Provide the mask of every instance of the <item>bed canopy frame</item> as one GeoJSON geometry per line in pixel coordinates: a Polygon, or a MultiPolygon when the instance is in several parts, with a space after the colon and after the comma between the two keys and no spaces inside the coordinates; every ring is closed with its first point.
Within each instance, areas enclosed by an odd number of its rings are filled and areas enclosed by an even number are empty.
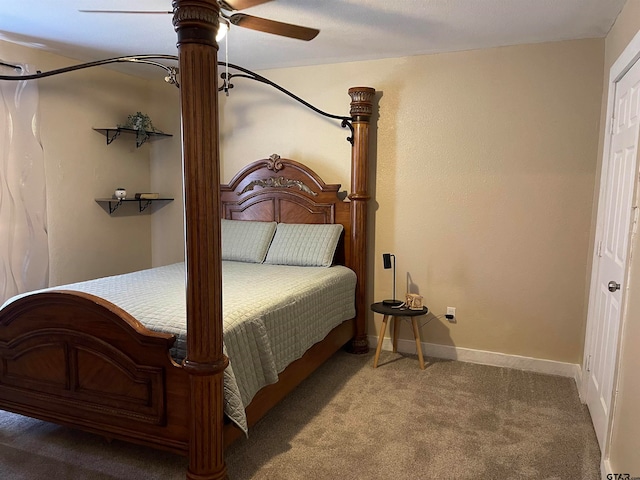
{"type": "Polygon", "coordinates": [[[227,65],[238,70],[240,74],[222,75],[222,86],[218,85],[218,47],[215,37],[219,22],[220,8],[216,0],[173,0],[173,24],[177,33],[178,71],[155,60],[176,58],[172,56],[149,56],[123,57],[84,64],[55,71],[15,77],[0,76],[0,79],[22,80],[47,76],[87,67],[126,61],[154,64],[168,70],[167,82],[176,83],[179,70],[181,103],[186,261],[187,353],[183,366],[189,377],[188,440],[188,455],[189,465],[186,477],[192,480],[215,480],[227,478],[224,456],[224,446],[230,438],[223,438],[223,373],[229,361],[223,353],[222,325],[221,219],[224,215],[221,200],[218,105],[217,91],[232,89],[231,78],[235,76],[254,79],[273,86],[322,115],[339,120],[351,130],[351,175],[349,217],[349,238],[345,240],[345,264],[357,273],[356,315],[349,348],[352,353],[365,353],[369,350],[366,334],[366,281],[367,277],[366,242],[367,225],[369,133],[375,90],[369,87],[354,87],[349,89],[350,103],[350,117],[327,114],[261,76],[235,65],[227,65]]]}

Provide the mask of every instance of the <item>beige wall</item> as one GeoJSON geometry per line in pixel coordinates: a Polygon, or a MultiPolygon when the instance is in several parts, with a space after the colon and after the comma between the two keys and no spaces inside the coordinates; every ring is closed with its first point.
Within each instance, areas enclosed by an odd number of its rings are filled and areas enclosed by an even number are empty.
{"type": "MultiPolygon", "coordinates": [[[[626,312],[623,319],[620,353],[619,357],[617,395],[614,410],[611,442],[608,453],[612,472],[621,473],[629,473],[633,476],[640,476],[640,401],[640,378],[638,374],[640,370],[640,357],[637,346],[640,338],[640,266],[635,255],[631,265],[628,286],[626,312]]],[[[634,36],[640,32],[640,0],[628,0],[624,8],[606,39],[605,46],[605,87],[602,102],[602,122],[606,114],[606,108],[609,72],[613,64],[634,36]]],[[[636,234],[632,248],[636,253],[640,247],[640,241],[636,234]]],[[[601,134],[600,150],[601,152],[605,134],[601,134]]]]}
{"type": "MultiPolygon", "coordinates": [[[[421,293],[434,314],[444,314],[447,305],[457,307],[457,325],[435,318],[422,331],[423,341],[574,363],[580,362],[583,347],[585,286],[598,139],[604,40],[593,39],[424,56],[266,71],[260,73],[328,112],[348,115],[348,87],[359,85],[372,86],[378,91],[377,155],[373,158],[370,250],[372,291],[370,301],[390,297],[392,278],[382,267],[381,253],[391,252],[397,255],[398,291],[403,296],[410,277],[413,291],[421,293]]],[[[348,189],[350,150],[345,131],[266,86],[237,78],[229,97],[221,100],[221,151],[225,181],[248,162],[276,153],[309,164],[327,182],[339,182],[348,189]]],[[[375,336],[381,319],[370,317],[369,334],[375,336]]]]}
{"type": "Polygon", "coordinates": [[[151,218],[152,250],[152,266],[160,266],[182,261],[184,257],[183,199],[181,146],[180,101],[180,90],[174,86],[161,82],[160,74],[157,81],[152,83],[153,87],[150,91],[150,103],[148,108],[152,119],[157,119],[158,125],[162,125],[162,130],[173,134],[172,138],[154,142],[150,146],[151,170],[151,190],[175,199],[172,203],[161,205],[155,205],[151,218]]]}
{"type": "MultiPolygon", "coordinates": [[[[131,193],[150,189],[149,152],[147,145],[137,150],[131,137],[122,136],[107,147],[104,136],[92,130],[92,127],[108,127],[126,121],[127,115],[139,109],[143,111],[148,99],[148,82],[106,68],[93,68],[39,80],[40,131],[45,160],[50,254],[50,285],[57,285],[112,274],[147,268],[151,265],[150,215],[133,214],[109,216],[93,199],[110,196],[116,187],[123,186],[131,193]]],[[[79,62],[10,43],[0,41],[0,58],[5,61],[30,64],[43,71],[75,64],[79,62]]]]}

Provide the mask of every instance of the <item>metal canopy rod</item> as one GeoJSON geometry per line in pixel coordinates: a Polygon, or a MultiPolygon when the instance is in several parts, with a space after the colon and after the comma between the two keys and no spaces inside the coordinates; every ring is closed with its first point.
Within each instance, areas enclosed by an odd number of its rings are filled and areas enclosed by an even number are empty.
{"type": "Polygon", "coordinates": [[[125,62],[147,64],[159,67],[165,69],[168,73],[172,73],[177,68],[168,66],[153,60],[158,60],[162,59],[176,61],[178,60],[178,56],[158,54],[160,55],[141,55],[117,57],[79,64],[44,72],[38,71],[34,74],[16,76],[0,75],[0,80],[33,80],[92,67],[100,66],[113,63],[127,63],[125,62]]]}
{"type": "Polygon", "coordinates": [[[218,62],[219,65],[228,67],[244,73],[230,73],[222,72],[220,75],[223,81],[222,85],[217,91],[223,91],[228,94],[229,90],[235,86],[229,82],[233,77],[241,78],[245,78],[260,82],[271,86],[317,113],[328,118],[340,120],[342,128],[349,127],[352,135],[346,139],[353,145],[353,135],[354,129],[352,123],[353,118],[348,116],[343,116],[331,114],[323,111],[289,91],[279,85],[260,75],[243,67],[225,62],[218,62]]]}
{"type": "MultiPolygon", "coordinates": [[[[162,60],[179,61],[178,57],[174,55],[156,54],[117,57],[79,64],[44,72],[38,71],[34,74],[18,76],[14,75],[0,75],[0,80],[33,80],[93,67],[116,63],[137,63],[151,65],[164,69],[168,74],[165,78],[166,82],[178,86],[178,67],[166,65],[156,60],[162,60]]],[[[353,145],[353,117],[330,114],[323,111],[279,85],[262,76],[243,67],[225,62],[217,62],[222,66],[237,70],[243,73],[228,73],[224,72],[220,74],[223,82],[217,91],[223,91],[228,94],[233,85],[229,82],[233,77],[250,79],[271,86],[315,112],[325,117],[341,121],[341,128],[350,128],[351,136],[346,139],[353,145]]],[[[21,67],[0,62],[0,65],[21,69],[21,67]]]]}
{"type": "Polygon", "coordinates": [[[15,69],[18,70],[22,70],[22,67],[18,65],[15,65],[0,61],[0,66],[2,66],[15,69]]]}

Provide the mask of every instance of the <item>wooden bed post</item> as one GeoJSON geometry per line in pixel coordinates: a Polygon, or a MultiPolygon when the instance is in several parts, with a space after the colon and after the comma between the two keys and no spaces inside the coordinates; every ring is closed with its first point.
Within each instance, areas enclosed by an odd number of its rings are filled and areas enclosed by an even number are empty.
{"type": "Polygon", "coordinates": [[[369,196],[367,187],[369,152],[369,129],[373,106],[372,100],[376,90],[369,87],[352,87],[348,92],[351,98],[350,111],[354,126],[351,166],[351,193],[349,197],[351,204],[351,267],[356,272],[358,280],[356,290],[356,332],[350,348],[351,353],[363,354],[368,352],[368,342],[366,334],[366,323],[368,308],[366,299],[367,263],[367,212],[369,196]]]}
{"type": "Polygon", "coordinates": [[[217,86],[217,57],[218,47],[215,38],[219,22],[220,8],[216,0],[173,0],[174,17],[173,22],[178,37],[182,122],[183,173],[185,207],[187,324],[187,354],[183,365],[190,377],[189,464],[187,480],[214,480],[227,478],[223,454],[223,372],[229,361],[223,354],[222,331],[222,280],[221,270],[219,136],[217,86]]]}

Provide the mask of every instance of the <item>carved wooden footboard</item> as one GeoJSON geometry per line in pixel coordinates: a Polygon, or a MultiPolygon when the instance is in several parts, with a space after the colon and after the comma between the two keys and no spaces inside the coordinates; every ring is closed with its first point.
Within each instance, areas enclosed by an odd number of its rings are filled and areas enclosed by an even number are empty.
{"type": "Polygon", "coordinates": [[[0,408],[49,421],[76,427],[102,434],[178,452],[187,451],[188,375],[170,358],[169,351],[175,340],[172,335],[150,331],[123,310],[105,300],[86,293],[57,291],[36,294],[15,301],[0,312],[0,408]]]}

